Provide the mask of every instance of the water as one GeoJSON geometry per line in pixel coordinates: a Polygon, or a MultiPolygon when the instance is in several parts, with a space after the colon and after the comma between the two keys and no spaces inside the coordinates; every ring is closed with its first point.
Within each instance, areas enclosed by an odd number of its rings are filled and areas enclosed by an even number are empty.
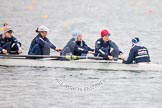
{"type": "Polygon", "coordinates": [[[12,67],[9,69],[6,67],[1,67],[0,80],[0,106],[3,108],[13,108],[11,107],[18,108],[27,107],[33,108],[37,107],[38,108],[42,108],[46,107],[50,108],[57,107],[55,108],[68,107],[97,107],[95,108],[102,107],[111,107],[116,108],[120,107],[125,108],[140,108],[144,107],[153,108],[161,108],[161,102],[162,96],[161,98],[162,85],[161,81],[162,77],[161,72],[123,72],[115,71],[117,72],[109,71],[99,71],[95,70],[93,71],[83,70],[85,71],[77,70],[70,70],[46,68],[28,68],[20,67],[22,68],[12,67]]]}
{"type": "MultiPolygon", "coordinates": [[[[109,28],[112,34],[111,39],[116,42],[123,52],[127,55],[131,46],[130,41],[134,36],[138,36],[141,40],[142,44],[146,46],[149,49],[152,62],[161,64],[162,62],[161,36],[162,30],[162,12],[160,8],[162,4],[160,0],[149,1],[143,0],[126,0],[122,1],[118,0],[94,0],[96,1],[88,0],[69,0],[65,1],[55,0],[50,0],[46,1],[40,0],[30,0],[26,1],[22,0],[18,0],[14,2],[11,0],[1,0],[0,7],[0,22],[1,26],[5,22],[11,24],[15,31],[14,35],[22,42],[23,46],[24,54],[27,54],[31,40],[35,37],[36,33],[34,31],[38,25],[43,24],[50,28],[48,36],[50,39],[57,47],[62,48],[71,36],[71,31],[75,28],[80,28],[83,32],[84,38],[89,46],[94,47],[94,43],[99,37],[101,28],[109,28]]],[[[0,108],[61,108],[65,107],[80,108],[84,107],[95,108],[101,107],[104,108],[141,108],[145,107],[150,108],[162,108],[162,72],[139,72],[117,71],[78,70],[74,70],[32,67],[4,67],[0,66],[0,108]]],[[[53,52],[52,52],[52,54],[58,54],[53,52]]]]}

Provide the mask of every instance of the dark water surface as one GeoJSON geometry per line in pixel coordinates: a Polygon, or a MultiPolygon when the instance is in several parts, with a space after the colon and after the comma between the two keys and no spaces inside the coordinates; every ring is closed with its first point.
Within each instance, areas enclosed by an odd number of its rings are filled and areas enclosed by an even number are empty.
{"type": "MultiPolygon", "coordinates": [[[[50,30],[48,36],[56,46],[62,48],[71,36],[71,32],[74,28],[78,28],[82,30],[84,38],[89,46],[94,47],[95,41],[99,38],[101,29],[108,28],[111,32],[111,39],[116,42],[123,52],[127,55],[131,46],[131,39],[136,36],[141,39],[141,43],[149,49],[152,62],[155,63],[162,63],[162,40],[161,36],[162,32],[162,9],[161,11],[162,4],[162,0],[153,0],[149,1],[145,0],[135,0],[137,1],[129,0],[75,0],[29,0],[0,0],[0,26],[5,22],[11,24],[15,32],[14,35],[22,42],[24,54],[27,54],[31,40],[35,37],[36,33],[34,32],[37,26],[44,23],[50,30]]],[[[0,66],[0,108],[65,108],[63,107],[72,108],[145,108],[162,108],[162,72],[140,72],[118,71],[78,70],[31,67],[4,67],[0,66]]],[[[58,53],[52,52],[53,55],[58,53]]]]}

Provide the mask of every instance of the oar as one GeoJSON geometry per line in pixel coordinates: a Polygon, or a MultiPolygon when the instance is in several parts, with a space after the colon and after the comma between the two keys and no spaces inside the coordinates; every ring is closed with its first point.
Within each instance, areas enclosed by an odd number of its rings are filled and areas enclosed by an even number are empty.
{"type": "Polygon", "coordinates": [[[105,58],[101,57],[89,56],[73,56],[74,59],[90,59],[99,60],[103,60],[105,58]]]}
{"type": "Polygon", "coordinates": [[[61,59],[70,60],[85,59],[90,59],[99,60],[103,60],[103,57],[96,57],[82,56],[69,55],[65,56],[61,56],[47,55],[12,55],[14,54],[6,55],[2,55],[1,53],[0,57],[7,58],[31,58],[29,59],[36,58],[48,58],[61,59]]]}
{"type": "MultiPolygon", "coordinates": [[[[102,60],[109,60],[106,58],[102,57],[88,56],[81,56],[69,55],[63,56],[49,55],[25,55],[11,54],[6,55],[2,54],[0,54],[0,57],[7,58],[24,58],[33,59],[48,58],[58,59],[67,60],[74,60],[83,59],[87,59],[102,60]]],[[[117,60],[115,59],[114,59],[115,61],[117,60]]],[[[117,58],[120,59],[122,58],[117,58]]]]}
{"type": "Polygon", "coordinates": [[[62,56],[57,56],[43,55],[19,55],[15,54],[3,55],[1,54],[0,56],[6,58],[14,58],[12,57],[21,58],[62,58],[62,56]]]}

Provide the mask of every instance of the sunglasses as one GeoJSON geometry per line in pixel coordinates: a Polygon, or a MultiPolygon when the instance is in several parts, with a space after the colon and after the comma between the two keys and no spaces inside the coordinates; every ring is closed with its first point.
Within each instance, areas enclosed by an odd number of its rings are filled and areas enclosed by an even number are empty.
{"type": "Polygon", "coordinates": [[[7,33],[11,33],[12,35],[13,31],[12,30],[8,30],[10,31],[7,31],[7,33]]]}

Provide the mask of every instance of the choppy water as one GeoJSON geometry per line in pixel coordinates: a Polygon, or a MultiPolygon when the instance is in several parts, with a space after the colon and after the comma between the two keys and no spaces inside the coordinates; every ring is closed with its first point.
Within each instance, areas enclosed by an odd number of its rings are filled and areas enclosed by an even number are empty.
{"type": "MultiPolygon", "coordinates": [[[[66,42],[71,36],[71,31],[75,28],[79,28],[82,30],[84,38],[89,46],[94,47],[95,40],[99,38],[101,28],[109,28],[112,34],[111,36],[112,40],[116,42],[126,55],[127,55],[131,46],[130,41],[134,36],[138,36],[141,40],[142,44],[146,46],[149,49],[151,57],[153,63],[162,63],[161,35],[162,33],[162,12],[161,8],[162,4],[161,0],[151,0],[153,1],[139,0],[134,1],[132,0],[94,0],[96,1],[88,0],[46,0],[16,0],[16,3],[12,0],[0,0],[0,22],[1,26],[5,22],[11,24],[15,32],[15,36],[23,43],[24,54],[27,53],[31,40],[36,35],[34,31],[37,26],[43,23],[51,29],[48,36],[57,47],[63,47],[66,42]]],[[[108,71],[86,70],[72,70],[48,68],[6,67],[0,67],[0,108],[61,108],[65,107],[80,108],[86,107],[93,108],[109,108],[141,108],[145,107],[150,108],[162,108],[162,72],[142,72],[108,71]]]]}

